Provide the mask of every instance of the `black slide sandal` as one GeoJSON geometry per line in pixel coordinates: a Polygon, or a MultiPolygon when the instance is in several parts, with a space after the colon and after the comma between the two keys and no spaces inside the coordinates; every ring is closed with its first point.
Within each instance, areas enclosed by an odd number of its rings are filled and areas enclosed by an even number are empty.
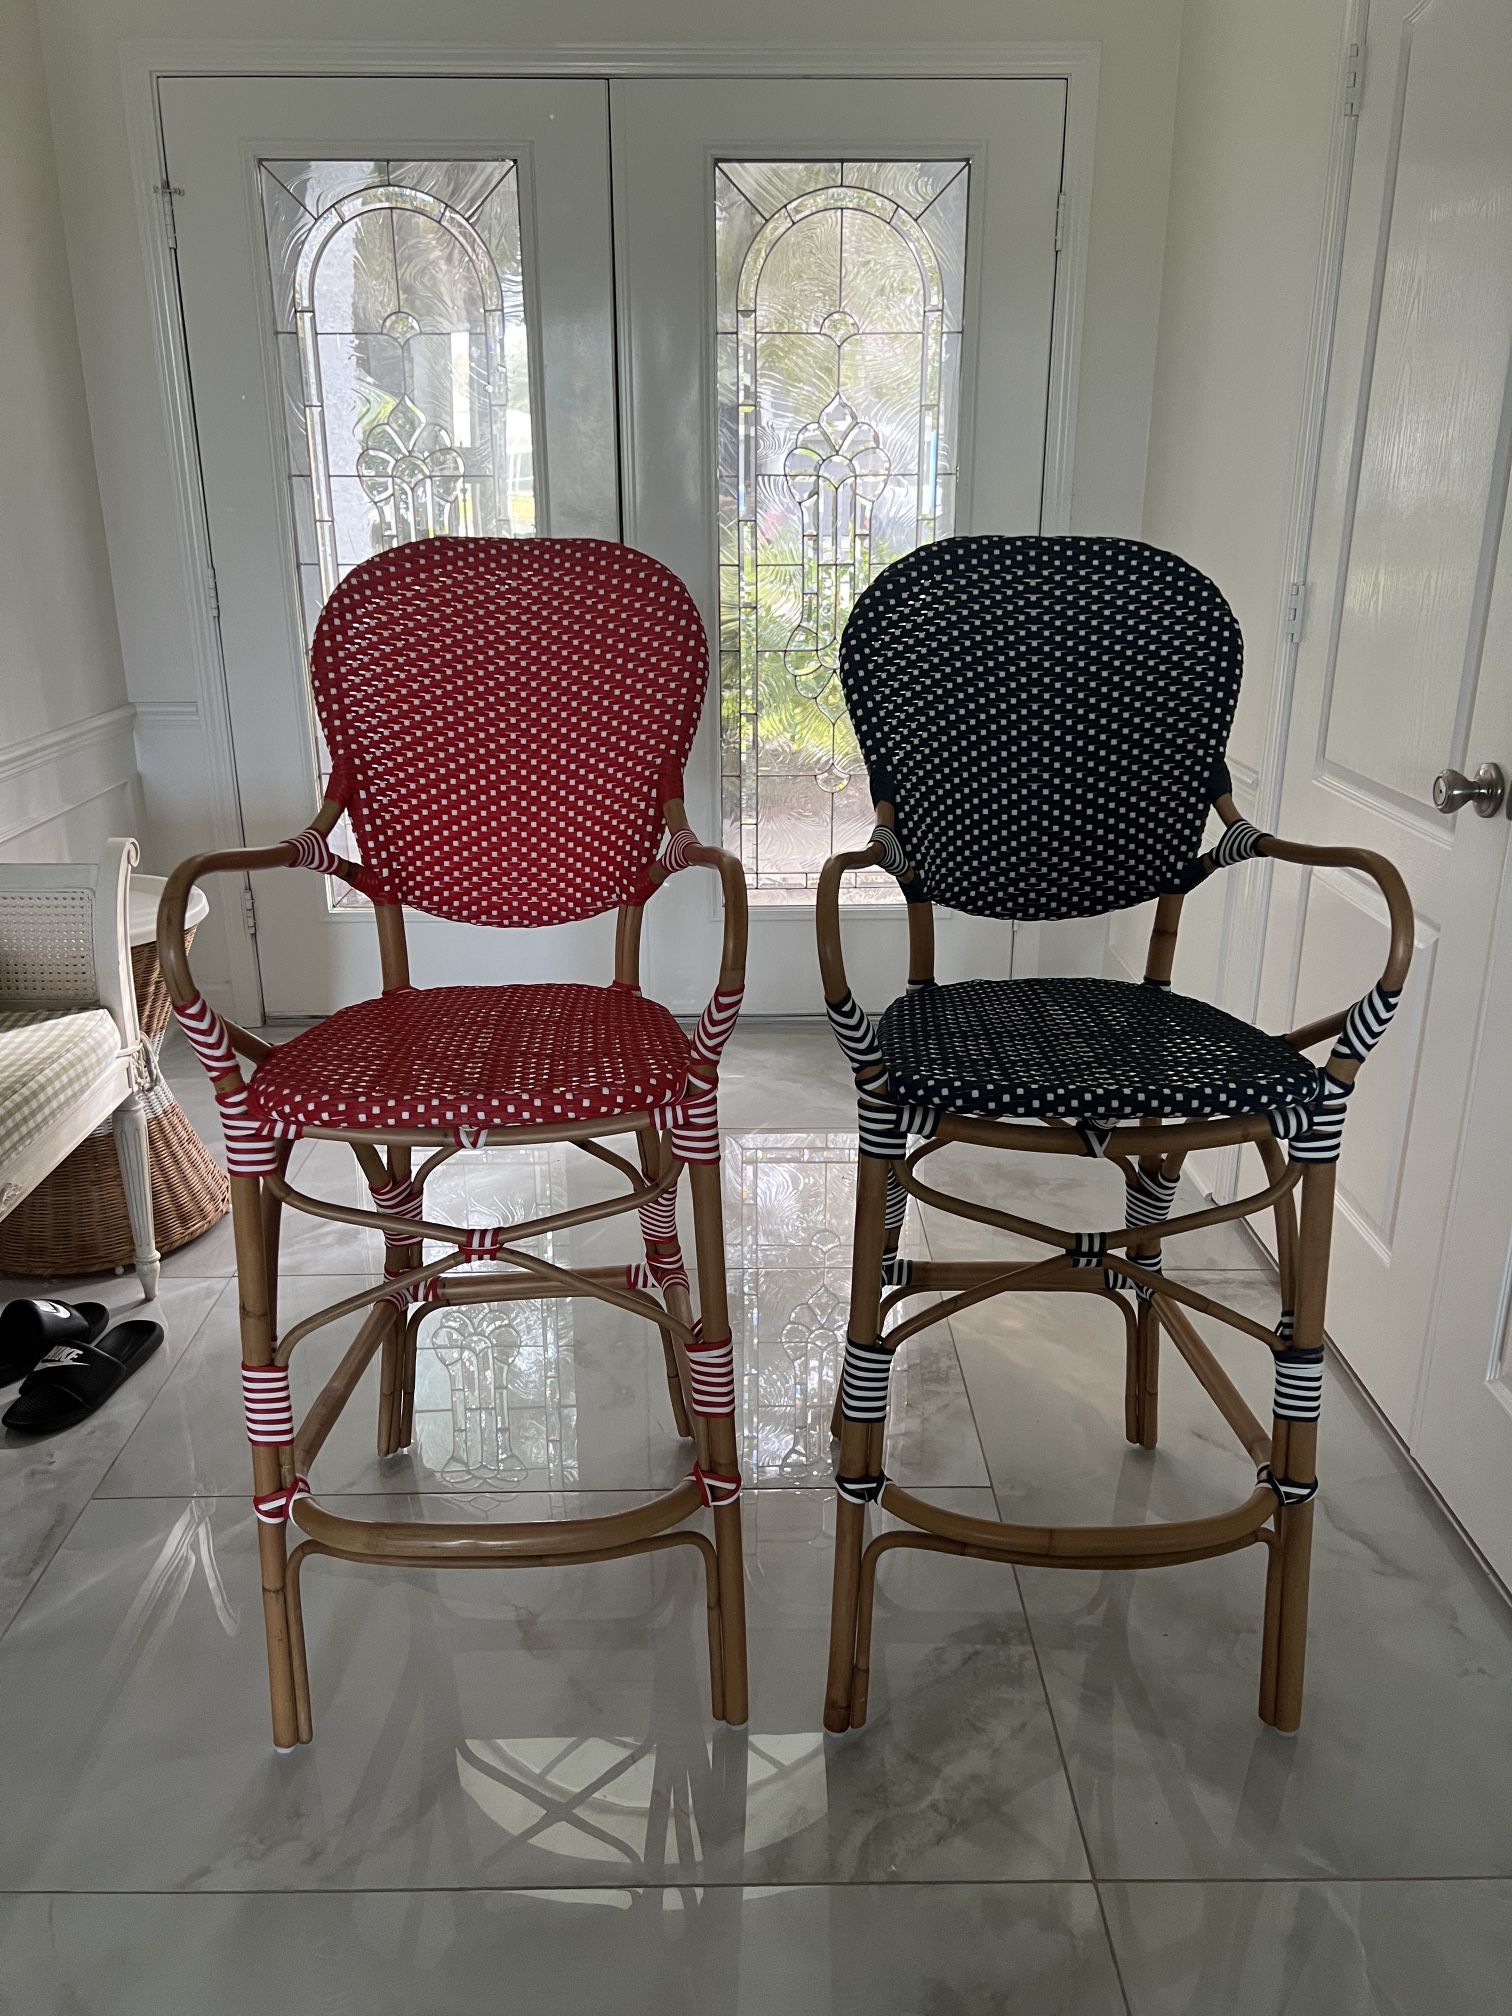
{"type": "Polygon", "coordinates": [[[35,1434],[56,1432],[75,1425],[96,1411],[163,1342],[163,1326],[147,1320],[135,1320],[116,1326],[97,1342],[66,1342],[53,1345],[24,1382],[16,1399],[2,1418],[5,1428],[35,1434]]]}
{"type": "Polygon", "coordinates": [[[11,1384],[27,1375],[51,1346],[62,1343],[95,1343],[105,1333],[111,1314],[102,1304],[90,1302],[73,1305],[47,1296],[10,1301],[0,1313],[0,1388],[11,1384]]]}

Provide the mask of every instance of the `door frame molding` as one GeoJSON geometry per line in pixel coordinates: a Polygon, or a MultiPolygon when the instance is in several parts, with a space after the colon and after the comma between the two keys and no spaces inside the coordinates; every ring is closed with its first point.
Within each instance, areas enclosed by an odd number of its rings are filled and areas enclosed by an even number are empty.
{"type": "MultiPolygon", "coordinates": [[[[168,76],[292,76],[522,78],[744,78],[1063,79],[1067,88],[1061,241],[1057,262],[1041,523],[1045,531],[1069,530],[1100,64],[1099,45],[1087,41],[1034,41],[979,44],[817,45],[798,50],[767,45],[609,43],[517,48],[478,44],[383,44],[172,38],[126,40],[120,53],[126,128],[170,477],[164,512],[177,559],[187,624],[184,646],[193,667],[214,847],[241,847],[245,842],[174,248],[165,193],[168,177],[157,86],[168,76]]],[[[262,1019],[262,994],[255,945],[236,904],[224,905],[231,978],[230,1013],[243,1022],[262,1019]]]]}

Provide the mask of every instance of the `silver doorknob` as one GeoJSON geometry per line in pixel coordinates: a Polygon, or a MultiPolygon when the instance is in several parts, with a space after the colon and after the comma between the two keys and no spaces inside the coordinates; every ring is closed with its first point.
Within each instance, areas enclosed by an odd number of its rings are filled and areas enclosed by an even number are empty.
{"type": "Polygon", "coordinates": [[[1435,779],[1432,789],[1433,803],[1439,812],[1449,815],[1470,804],[1481,818],[1492,818],[1501,807],[1506,795],[1506,780],[1500,765],[1485,762],[1471,779],[1452,769],[1443,770],[1435,779]]]}

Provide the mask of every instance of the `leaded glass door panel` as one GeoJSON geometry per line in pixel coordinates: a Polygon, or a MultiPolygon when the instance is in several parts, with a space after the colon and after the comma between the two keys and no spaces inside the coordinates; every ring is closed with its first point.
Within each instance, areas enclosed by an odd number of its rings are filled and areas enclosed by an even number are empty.
{"type": "MultiPolygon", "coordinates": [[[[854,598],[889,560],[955,530],[1040,530],[1066,90],[1059,80],[1000,82],[629,82],[613,85],[616,211],[631,412],[626,537],[667,561],[692,585],[718,634],[718,706],[695,750],[687,790],[694,822],[741,856],[752,893],[749,1004],[767,1013],[819,1012],[810,919],[823,860],[870,832],[872,803],[836,676],[840,635],[854,598]]],[[[879,874],[853,884],[855,968],[879,1001],[898,988],[902,954],[896,885],[879,874]]],[[[707,963],[714,931],[706,891],[673,887],[686,929],[648,942],[654,980],[675,999],[693,965],[707,963]]],[[[982,973],[1011,970],[1010,929],[944,918],[941,949],[982,973]]]]}
{"type": "MultiPolygon", "coordinates": [[[[162,85],[165,143],[175,198],[180,276],[243,816],[250,839],[297,832],[317,800],[327,766],[308,698],[307,651],[322,604],[349,570],[372,553],[432,534],[528,536],[539,531],[618,536],[606,101],[601,83],[173,78],[162,85]]],[[[318,1013],[377,991],[374,932],[347,889],[311,874],[260,878],[258,957],[268,1015],[318,1013]]],[[[499,979],[520,966],[522,952],[469,928],[418,916],[410,920],[416,977],[429,982],[499,979]]],[[[530,938],[530,969],[543,977],[597,977],[605,924],[595,923],[530,938]]]]}

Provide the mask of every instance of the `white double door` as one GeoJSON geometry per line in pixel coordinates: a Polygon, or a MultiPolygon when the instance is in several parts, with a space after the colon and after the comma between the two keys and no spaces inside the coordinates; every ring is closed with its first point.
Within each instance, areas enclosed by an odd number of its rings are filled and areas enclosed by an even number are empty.
{"type": "MultiPolygon", "coordinates": [[[[1507,512],[1512,413],[1512,14],[1504,0],[1371,0],[1366,93],[1356,143],[1311,566],[1308,626],[1298,662],[1280,830],[1325,844],[1370,845],[1400,865],[1418,914],[1414,966],[1392,1029],[1361,1075],[1345,1134],[1328,1316],[1331,1335],[1471,1535],[1503,1576],[1512,1582],[1512,1054],[1512,833],[1504,800],[1489,818],[1434,807],[1434,776],[1494,764],[1512,779],[1512,517],[1507,512]]],[[[1296,1027],[1362,993],[1384,964],[1388,923],[1371,886],[1343,870],[1275,870],[1260,1015],[1268,1028],[1296,1027]]]]}
{"type": "MultiPolygon", "coordinates": [[[[307,653],[318,609],[345,572],[377,549],[436,532],[621,537],[673,566],[700,602],[713,646],[709,703],[687,773],[688,810],[697,830],[740,851],[753,889],[750,1007],[774,1013],[819,1012],[811,913],[818,868],[831,849],[870,829],[869,799],[834,674],[839,632],[853,596],[891,558],[950,531],[1042,529],[1066,94],[1063,80],[846,82],[175,78],[160,89],[192,392],[244,830],[255,845],[298,832],[318,801],[322,751],[308,701],[307,653]]],[[[320,876],[260,876],[255,906],[263,1010],[271,1017],[325,1013],[377,988],[372,920],[320,876]]],[[[416,982],[609,976],[612,918],[517,935],[410,916],[416,982]]],[[[684,874],[655,900],[646,937],[647,983],[678,1010],[698,1009],[717,965],[719,922],[712,877],[684,874]]],[[[861,891],[851,935],[859,992],[885,998],[902,984],[902,934],[894,891],[861,891]]],[[[943,950],[985,972],[1009,970],[1009,928],[944,919],[943,950]]]]}

